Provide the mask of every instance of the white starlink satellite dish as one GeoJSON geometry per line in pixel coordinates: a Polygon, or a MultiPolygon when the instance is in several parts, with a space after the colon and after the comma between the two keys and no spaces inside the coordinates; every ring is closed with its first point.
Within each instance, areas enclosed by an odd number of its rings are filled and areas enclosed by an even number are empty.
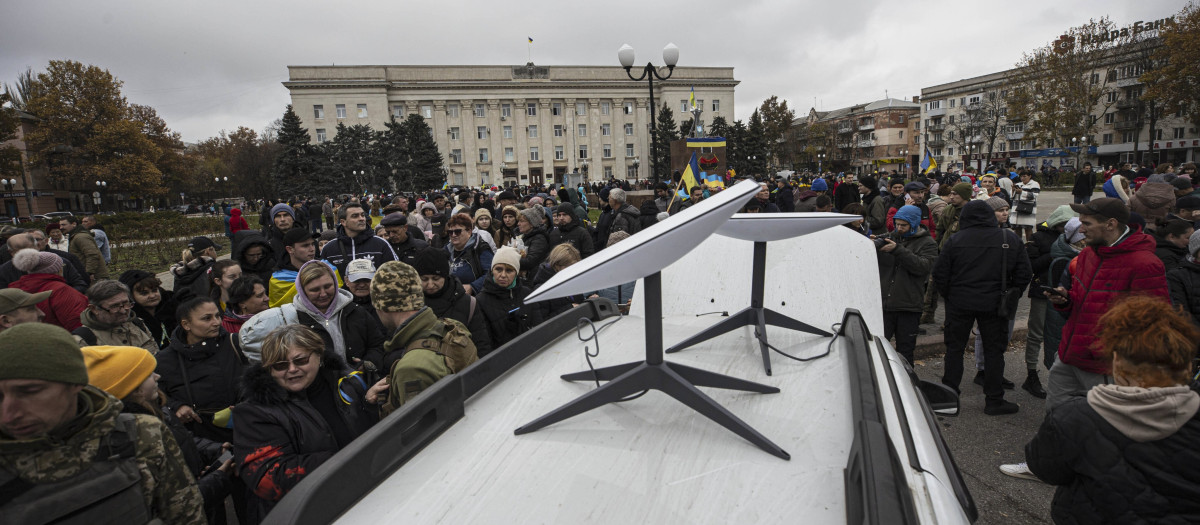
{"type": "Polygon", "coordinates": [[[608,381],[601,386],[515,430],[516,435],[525,434],[649,389],[659,390],[777,457],[790,460],[788,453],[695,387],[700,386],[764,393],[779,393],[778,388],[731,377],[663,360],[661,270],[689,252],[726,222],[760,188],[755,182],[743,181],[634,235],[627,239],[561,271],[527,297],[526,303],[585,293],[642,278],[644,291],[646,360],[564,375],[563,379],[570,381],[608,381]]]}

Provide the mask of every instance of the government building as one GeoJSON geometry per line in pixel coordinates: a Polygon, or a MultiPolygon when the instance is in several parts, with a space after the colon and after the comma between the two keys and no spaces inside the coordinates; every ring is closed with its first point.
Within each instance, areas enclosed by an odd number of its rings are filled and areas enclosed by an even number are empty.
{"type": "MultiPolygon", "coordinates": [[[[648,83],[632,81],[621,66],[540,66],[529,64],[522,66],[354,66],[289,66],[288,88],[294,108],[315,144],[334,138],[338,124],[364,124],[381,131],[390,119],[402,120],[413,114],[420,114],[430,126],[453,185],[520,185],[561,182],[565,173],[579,173],[590,180],[650,178],[650,117],[648,83]]],[[[734,90],[739,81],[734,79],[732,67],[676,67],[669,81],[654,83],[656,105],[669,104],[678,123],[690,117],[689,97],[694,88],[702,126],[718,116],[734,122],[734,90]]]]}

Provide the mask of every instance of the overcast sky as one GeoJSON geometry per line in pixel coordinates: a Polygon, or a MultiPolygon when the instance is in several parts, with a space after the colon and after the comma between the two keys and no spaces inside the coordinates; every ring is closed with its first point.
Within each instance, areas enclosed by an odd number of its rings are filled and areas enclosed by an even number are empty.
{"type": "Polygon", "coordinates": [[[636,48],[638,64],[650,60],[662,65],[661,48],[672,41],[681,49],[679,66],[733,66],[738,80],[736,117],[744,120],[761,101],[774,93],[803,115],[812,107],[831,109],[891,97],[909,99],[925,87],[1011,68],[1024,52],[1053,40],[1067,28],[1107,14],[1120,26],[1174,15],[1185,3],[1178,0],[1016,0],[1008,2],[841,0],[700,0],[680,2],[610,0],[597,2],[525,1],[520,2],[359,0],[330,1],[30,0],[13,0],[0,9],[0,81],[11,83],[27,67],[42,71],[50,59],[70,59],[106,68],[124,83],[124,95],[133,102],[152,106],[185,141],[195,142],[244,125],[259,130],[281,115],[290,98],[284,86],[288,65],[355,64],[525,64],[527,36],[534,38],[533,61],[540,65],[618,65],[616,50],[625,42],[636,48]]]}

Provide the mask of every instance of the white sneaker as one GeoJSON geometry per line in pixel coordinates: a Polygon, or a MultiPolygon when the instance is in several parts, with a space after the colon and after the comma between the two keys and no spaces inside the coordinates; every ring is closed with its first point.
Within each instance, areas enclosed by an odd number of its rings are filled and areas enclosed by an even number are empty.
{"type": "Polygon", "coordinates": [[[1022,462],[1017,464],[1005,464],[1000,466],[999,470],[1004,474],[1012,477],[1034,481],[1041,481],[1038,477],[1031,472],[1025,462],[1022,462]]]}

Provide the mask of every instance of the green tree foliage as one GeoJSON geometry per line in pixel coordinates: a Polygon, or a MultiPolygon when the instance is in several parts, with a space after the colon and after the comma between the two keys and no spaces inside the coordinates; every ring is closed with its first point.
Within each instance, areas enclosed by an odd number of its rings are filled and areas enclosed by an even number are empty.
{"type": "Polygon", "coordinates": [[[657,151],[657,155],[652,155],[654,168],[653,175],[656,180],[671,181],[671,142],[679,139],[678,128],[672,111],[667,103],[663,103],[657,114],[657,120],[652,139],[657,151]]]}
{"type": "Polygon", "coordinates": [[[349,190],[355,192],[377,192],[381,189],[378,180],[383,164],[375,143],[377,133],[364,124],[349,126],[339,122],[336,129],[336,136],[326,143],[326,151],[329,156],[329,165],[335,174],[340,176],[344,193],[349,190]]]}
{"type": "Polygon", "coordinates": [[[765,125],[757,108],[751,115],[740,149],[747,169],[747,175],[758,177],[767,175],[768,157],[770,151],[767,141],[765,125]]]}
{"type": "Polygon", "coordinates": [[[726,119],[722,116],[716,116],[710,124],[708,132],[708,135],[714,137],[727,137],[729,130],[729,126],[726,119]]]}
{"type": "Polygon", "coordinates": [[[773,95],[760,104],[759,111],[763,127],[763,138],[769,158],[777,165],[790,164],[794,161],[794,153],[793,142],[784,140],[795,119],[795,110],[789,109],[787,101],[780,101],[777,96],[773,95]]]}
{"type": "Polygon", "coordinates": [[[1143,74],[1142,79],[1148,85],[1144,97],[1154,101],[1167,112],[1172,113],[1181,109],[1190,123],[1195,126],[1200,126],[1200,82],[1197,78],[1196,65],[1200,63],[1200,41],[1195,37],[1200,29],[1200,6],[1191,1],[1174,17],[1174,21],[1158,32],[1163,44],[1156,49],[1153,60],[1159,67],[1143,74]]]}
{"type": "Polygon", "coordinates": [[[143,123],[135,121],[135,112],[120,93],[121,83],[106,70],[72,61],[51,61],[46,72],[40,73],[30,90],[31,98],[25,101],[25,110],[39,118],[38,124],[26,137],[32,163],[46,165],[52,180],[86,184],[98,180],[106,180],[111,190],[142,196],[165,194],[158,162],[166,152],[143,132],[143,123]]]}
{"type": "Polygon", "coordinates": [[[727,140],[727,163],[730,169],[734,169],[739,176],[747,175],[747,164],[744,145],[747,133],[747,129],[744,123],[740,120],[736,120],[726,136],[727,140]]]}
{"type": "Polygon", "coordinates": [[[322,176],[320,167],[322,163],[318,148],[311,145],[311,139],[307,130],[301,126],[301,121],[291,105],[287,105],[277,133],[278,152],[271,173],[276,187],[281,190],[288,189],[307,195],[323,195],[328,193],[319,190],[325,189],[319,180],[322,176]]]}

